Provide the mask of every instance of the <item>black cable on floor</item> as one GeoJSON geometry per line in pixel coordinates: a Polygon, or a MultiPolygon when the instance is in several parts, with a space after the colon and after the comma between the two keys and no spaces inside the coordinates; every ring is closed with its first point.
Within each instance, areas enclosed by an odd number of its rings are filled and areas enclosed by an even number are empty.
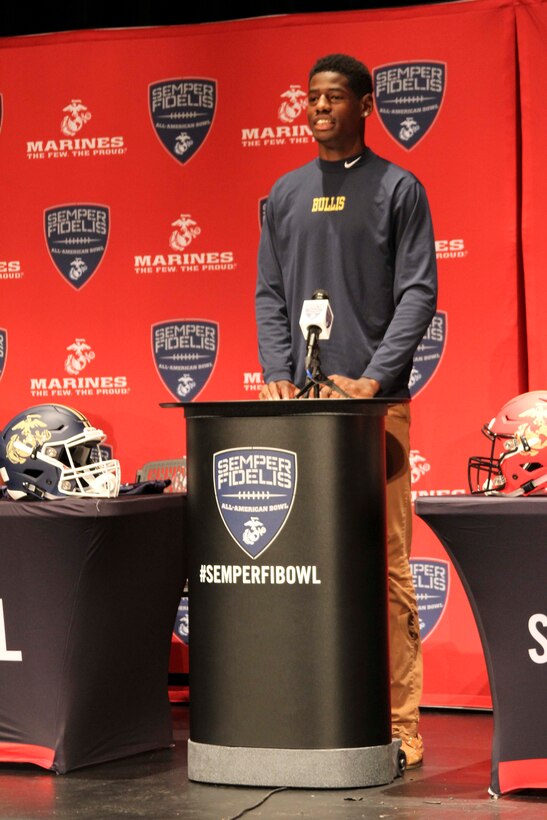
{"type": "Polygon", "coordinates": [[[274,794],[283,791],[288,790],[288,787],[279,787],[272,790],[259,801],[255,804],[244,809],[238,814],[232,817],[228,818],[228,820],[238,820],[244,815],[248,812],[253,810],[259,807],[263,804],[274,794]]]}

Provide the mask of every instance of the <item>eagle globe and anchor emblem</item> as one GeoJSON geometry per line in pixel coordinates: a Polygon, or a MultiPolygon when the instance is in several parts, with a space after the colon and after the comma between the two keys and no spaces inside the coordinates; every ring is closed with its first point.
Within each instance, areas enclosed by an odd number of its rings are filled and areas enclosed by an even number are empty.
{"type": "Polygon", "coordinates": [[[249,546],[253,545],[263,536],[267,533],[267,529],[257,516],[251,516],[249,520],[244,523],[245,529],[243,532],[242,537],[244,542],[249,546]]]}
{"type": "Polygon", "coordinates": [[[65,370],[72,375],[78,374],[95,358],[95,354],[90,345],[87,344],[85,338],[76,338],[74,342],[66,348],[69,354],[65,360],[65,370]]]}
{"type": "Polygon", "coordinates": [[[176,229],[171,233],[169,240],[169,246],[174,250],[182,250],[189,246],[195,237],[200,236],[201,229],[195,220],[192,219],[190,214],[180,214],[179,218],[170,224],[176,229]]]}
{"type": "Polygon", "coordinates": [[[23,464],[27,460],[29,451],[41,446],[51,439],[51,433],[39,414],[28,414],[24,419],[13,426],[13,430],[17,431],[9,440],[6,449],[6,457],[14,464],[23,464]]]}
{"type": "Polygon", "coordinates": [[[81,278],[85,274],[87,270],[87,266],[83,260],[79,257],[77,257],[71,261],[69,272],[69,278],[75,282],[81,278]]]}
{"type": "Polygon", "coordinates": [[[420,126],[413,117],[407,117],[401,122],[401,126],[399,132],[399,139],[406,143],[409,140],[420,130],[420,126]]]}
{"type": "Polygon", "coordinates": [[[63,108],[63,112],[67,112],[63,118],[61,124],[61,132],[66,136],[72,136],[80,131],[86,123],[90,120],[92,115],[84,104],[78,99],[73,99],[70,104],[63,108]]]}
{"type": "Polygon", "coordinates": [[[299,84],[291,84],[288,90],[279,95],[283,100],[278,109],[278,117],[280,121],[287,123],[291,123],[306,109],[307,103],[307,94],[304,92],[299,84]]]}
{"type": "Polygon", "coordinates": [[[185,373],[183,376],[179,377],[177,386],[176,391],[177,395],[182,398],[186,398],[197,385],[195,381],[189,373],[185,373]]]}
{"type": "Polygon", "coordinates": [[[176,138],[174,146],[174,153],[180,156],[184,155],[193,145],[193,141],[188,133],[182,131],[176,138]]]}

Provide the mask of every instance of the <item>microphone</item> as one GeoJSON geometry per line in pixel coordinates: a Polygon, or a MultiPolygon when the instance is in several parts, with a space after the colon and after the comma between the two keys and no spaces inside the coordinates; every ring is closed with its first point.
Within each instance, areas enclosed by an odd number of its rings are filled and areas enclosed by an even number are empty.
{"type": "Polygon", "coordinates": [[[330,307],[327,291],[320,289],[313,293],[312,299],[308,300],[304,300],[299,323],[306,342],[306,351],[305,366],[307,372],[317,347],[319,339],[329,339],[332,327],[333,319],[333,313],[330,307]]]}

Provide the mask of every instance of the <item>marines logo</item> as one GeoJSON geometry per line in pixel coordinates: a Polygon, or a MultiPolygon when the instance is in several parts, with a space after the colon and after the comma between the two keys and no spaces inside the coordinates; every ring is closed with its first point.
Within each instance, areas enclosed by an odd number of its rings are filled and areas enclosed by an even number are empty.
{"type": "Polygon", "coordinates": [[[278,116],[279,120],[285,123],[292,123],[302,112],[306,110],[307,102],[307,95],[298,83],[297,85],[290,85],[289,89],[280,95],[283,100],[278,109],[278,116]]]}
{"type": "Polygon", "coordinates": [[[529,410],[519,413],[519,419],[527,418],[531,420],[533,427],[527,422],[517,430],[519,436],[526,439],[530,448],[530,455],[534,456],[545,447],[547,436],[547,408],[543,402],[538,402],[529,410]]]}
{"type": "Polygon", "coordinates": [[[200,78],[183,78],[162,81],[149,85],[149,110],[154,131],[163,146],[175,159],[183,164],[190,160],[201,147],[208,135],[212,125],[216,109],[217,99],[217,85],[216,80],[200,78]]]}
{"type": "Polygon", "coordinates": [[[192,219],[190,214],[181,214],[179,218],[172,223],[172,226],[176,228],[170,235],[169,244],[172,249],[177,251],[185,249],[192,241],[196,237],[200,235],[201,230],[196,221],[192,219]]]}
{"type": "Polygon", "coordinates": [[[193,145],[194,143],[189,134],[185,132],[181,132],[176,138],[174,149],[175,153],[180,156],[184,155],[193,145]]]}
{"type": "Polygon", "coordinates": [[[410,561],[411,568],[418,606],[421,639],[423,643],[431,635],[438,625],[445,611],[449,595],[450,577],[450,566],[447,560],[415,558],[410,561]]]}
{"type": "Polygon", "coordinates": [[[447,329],[447,313],[439,310],[433,318],[431,323],[416,351],[413,360],[413,364],[409,384],[409,390],[412,398],[419,394],[428,383],[433,376],[440,364],[445,348],[447,329]]]}
{"type": "Polygon", "coordinates": [[[189,373],[185,373],[183,376],[179,377],[176,392],[178,396],[182,398],[186,398],[192,390],[196,387],[196,383],[189,373]]]}
{"type": "Polygon", "coordinates": [[[218,323],[204,320],[175,320],[152,325],[152,347],[154,360],[158,374],[176,400],[192,401],[206,385],[213,372],[217,358],[219,329],[218,323]]]}
{"type": "Polygon", "coordinates": [[[295,452],[274,448],[249,447],[245,448],[234,448],[217,452],[213,456],[213,474],[215,498],[223,522],[231,536],[241,549],[254,560],[269,547],[281,532],[289,517],[295,497],[297,481],[297,457],[295,452]]]}
{"type": "Polygon", "coordinates": [[[7,330],[0,328],[0,380],[3,374],[7,358],[7,330]]]}
{"type": "Polygon", "coordinates": [[[251,516],[249,520],[245,522],[244,526],[245,526],[242,537],[244,542],[249,546],[254,545],[261,537],[267,533],[267,529],[259,518],[255,516],[251,516]]]}
{"type": "MultiPolygon", "coordinates": [[[[525,442],[524,450],[529,457],[534,457],[547,446],[547,406],[544,402],[538,401],[535,405],[519,414],[517,418],[530,419],[519,426],[515,433],[515,437],[517,441],[525,442]]],[[[511,451],[517,446],[515,440],[505,441],[504,448],[511,451]]]]}
{"type": "Polygon", "coordinates": [[[411,478],[411,483],[413,484],[418,483],[421,477],[427,473],[431,469],[430,465],[418,450],[411,450],[409,460],[410,460],[411,478]]]}
{"type": "Polygon", "coordinates": [[[85,285],[96,271],[104,255],[109,235],[109,208],[103,205],[87,204],[72,204],[53,207],[45,211],[45,234],[46,242],[51,258],[59,272],[72,287],[79,289],[85,285]]]}
{"type": "Polygon", "coordinates": [[[87,266],[84,262],[80,257],[75,257],[70,264],[69,275],[69,279],[74,282],[76,282],[85,274],[88,269],[87,266]]]}
{"type": "Polygon", "coordinates": [[[8,441],[6,449],[6,457],[14,464],[23,464],[27,459],[31,451],[42,446],[46,442],[51,439],[51,434],[45,422],[43,422],[39,414],[28,414],[22,421],[13,426],[13,430],[21,431],[11,436],[8,441]]]}
{"type": "Polygon", "coordinates": [[[376,104],[380,120],[390,135],[401,146],[407,150],[414,148],[423,138],[432,126],[439,113],[444,96],[446,81],[446,64],[442,62],[420,62],[387,64],[374,69],[374,88],[376,104]]]}
{"type": "Polygon", "coordinates": [[[413,117],[408,117],[402,121],[400,130],[399,135],[400,140],[409,141],[419,130],[420,132],[420,127],[416,121],[413,117]]]}
{"type": "Polygon", "coordinates": [[[66,113],[61,122],[61,133],[69,137],[79,132],[85,124],[91,119],[91,115],[86,106],[82,104],[81,100],[77,99],[73,99],[70,104],[62,109],[66,113]]]}
{"type": "Polygon", "coordinates": [[[65,361],[65,371],[72,375],[78,375],[87,365],[91,361],[95,358],[95,353],[87,343],[84,338],[77,338],[74,342],[66,348],[69,354],[65,361]]]}

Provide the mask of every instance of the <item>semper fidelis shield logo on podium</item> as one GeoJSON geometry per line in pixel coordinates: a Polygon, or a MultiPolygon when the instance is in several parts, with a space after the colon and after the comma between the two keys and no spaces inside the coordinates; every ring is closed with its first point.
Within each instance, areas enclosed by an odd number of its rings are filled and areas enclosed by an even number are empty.
{"type": "Polygon", "coordinates": [[[191,77],[159,81],[149,85],[149,111],[153,127],[157,137],[172,157],[183,164],[190,160],[203,144],[212,126],[217,104],[217,80],[191,77]]]}
{"type": "Polygon", "coordinates": [[[217,505],[223,522],[233,539],[248,556],[255,559],[265,551],[279,535],[288,519],[296,493],[297,477],[297,457],[295,452],[274,448],[249,447],[227,449],[213,454],[214,489],[217,505]]]}

